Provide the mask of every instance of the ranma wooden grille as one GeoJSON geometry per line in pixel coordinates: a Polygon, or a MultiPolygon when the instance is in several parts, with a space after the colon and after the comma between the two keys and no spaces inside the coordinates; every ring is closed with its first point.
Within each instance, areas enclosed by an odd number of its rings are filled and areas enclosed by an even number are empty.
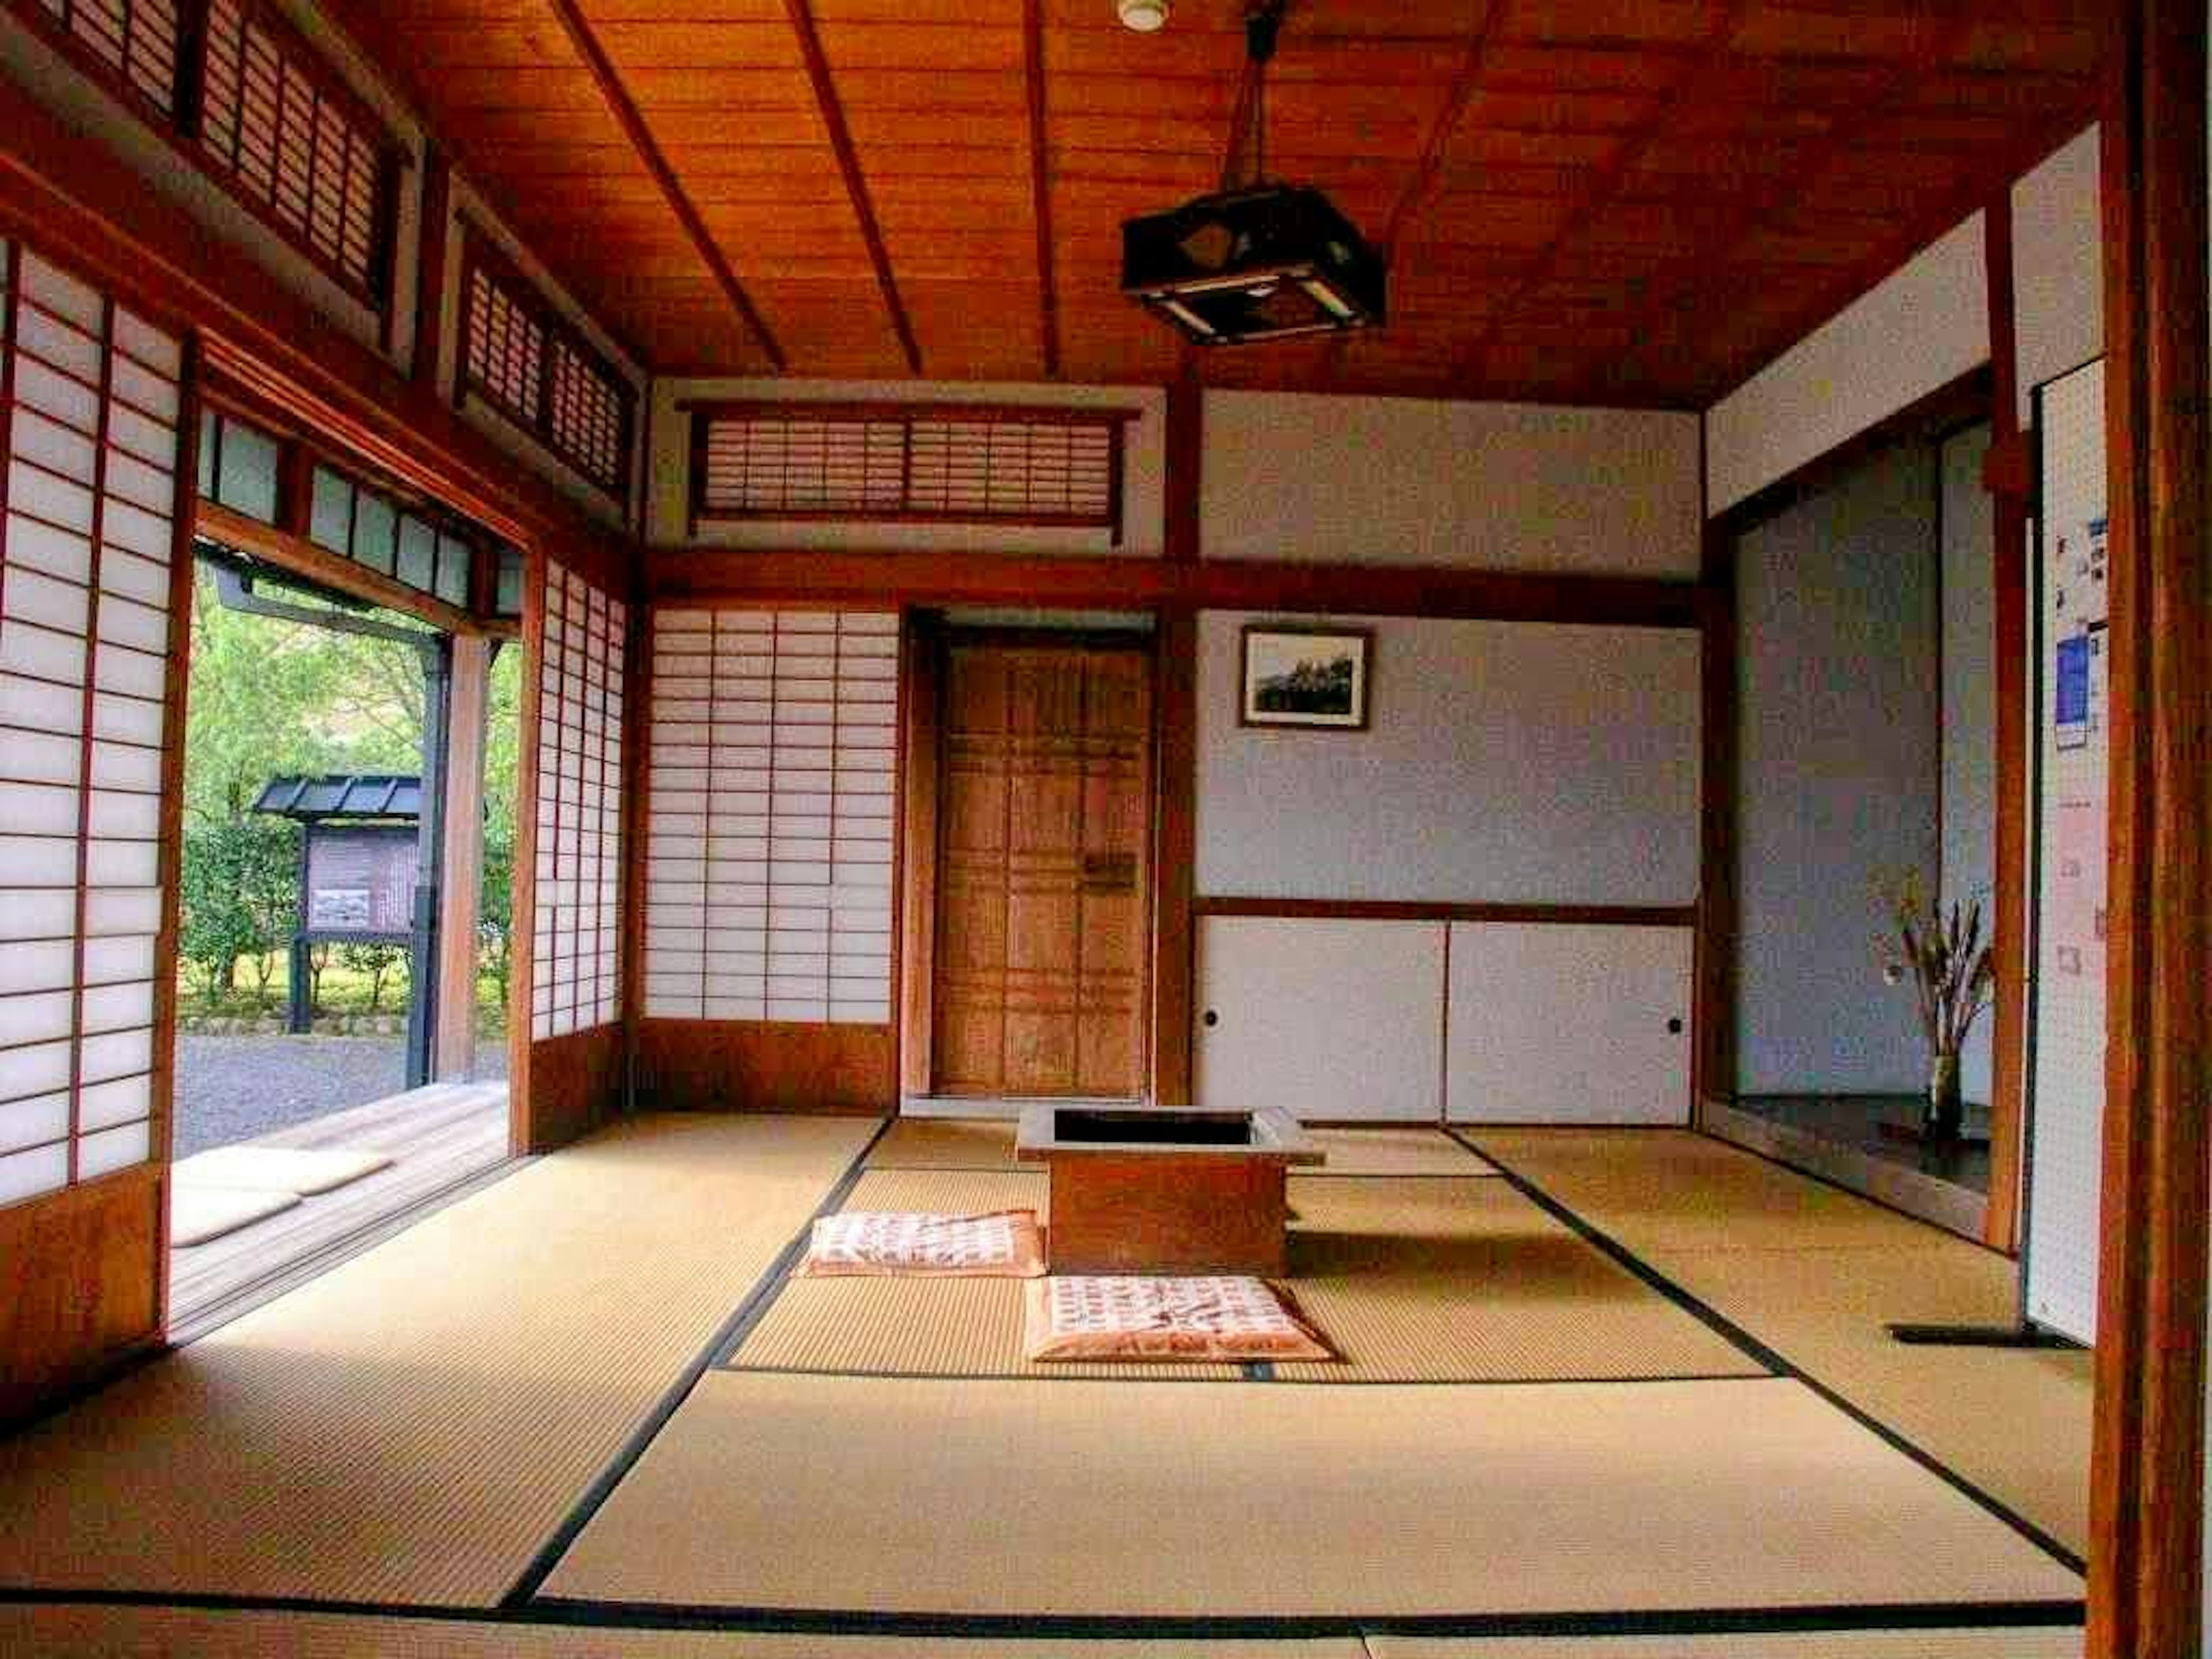
{"type": "Polygon", "coordinates": [[[1125,428],[1140,411],[1055,406],[965,404],[798,404],[785,403],[693,405],[692,524],[732,520],[843,520],[1104,528],[1115,544],[1121,539],[1125,428]]]}
{"type": "Polygon", "coordinates": [[[619,848],[623,794],[623,664],[627,635],[627,607],[557,563],[547,562],[538,684],[532,940],[532,1036],[538,1041],[611,1023],[620,1013],[621,892],[619,848]]]}
{"type": "Polygon", "coordinates": [[[560,321],[532,286],[483,241],[480,233],[471,232],[466,247],[459,395],[473,392],[536,438],[562,461],[617,501],[626,501],[635,393],[631,386],[604,356],[560,321]]]}
{"type": "Polygon", "coordinates": [[[179,627],[170,604],[179,502],[183,360],[181,343],[21,246],[0,242],[0,433],[8,463],[0,484],[0,1204],[14,1203],[143,1162],[155,1154],[166,1063],[156,1045],[161,977],[175,970],[161,951],[176,872],[164,835],[169,671],[179,627]]]}
{"type": "Polygon", "coordinates": [[[176,6],[168,0],[39,0],[46,13],[83,50],[166,118],[174,113],[179,24],[176,6]]]}
{"type": "Polygon", "coordinates": [[[385,183],[384,134],[284,23],[250,0],[211,0],[208,11],[201,118],[203,149],[248,198],[286,229],[345,285],[373,301],[381,295],[385,183]]]}

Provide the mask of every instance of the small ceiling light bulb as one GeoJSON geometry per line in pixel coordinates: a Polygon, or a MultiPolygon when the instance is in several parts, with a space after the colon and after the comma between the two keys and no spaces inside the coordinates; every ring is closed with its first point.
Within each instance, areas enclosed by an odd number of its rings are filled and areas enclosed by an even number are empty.
{"type": "Polygon", "coordinates": [[[1142,33],[1158,32],[1167,22],[1171,8],[1170,0],[1117,0],[1117,11],[1121,21],[1130,29],[1142,33]]]}

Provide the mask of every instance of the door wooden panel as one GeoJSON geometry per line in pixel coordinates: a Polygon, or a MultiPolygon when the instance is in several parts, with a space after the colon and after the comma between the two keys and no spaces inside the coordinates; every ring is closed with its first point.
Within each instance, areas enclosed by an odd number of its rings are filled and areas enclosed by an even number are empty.
{"type": "Polygon", "coordinates": [[[933,1088],[945,1093],[1132,1097],[1141,1089],[1151,807],[1151,682],[1149,658],[1133,648],[959,643],[950,647],[944,687],[933,1088]]]}

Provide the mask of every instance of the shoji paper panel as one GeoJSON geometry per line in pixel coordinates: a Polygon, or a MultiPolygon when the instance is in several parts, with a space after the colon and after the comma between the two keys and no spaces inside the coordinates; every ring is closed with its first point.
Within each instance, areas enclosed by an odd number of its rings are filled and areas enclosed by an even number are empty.
{"type": "Polygon", "coordinates": [[[0,243],[0,426],[6,437],[0,538],[0,1204],[12,1203],[147,1161],[155,1150],[156,954],[167,878],[161,841],[167,669],[173,629],[170,603],[182,404],[182,343],[26,249],[0,243]]]}
{"type": "Polygon", "coordinates": [[[532,1036],[540,1040],[611,1024],[619,1017],[620,881],[625,605],[556,563],[547,564],[539,684],[532,975],[532,1036]]]}
{"type": "Polygon", "coordinates": [[[896,613],[657,609],[653,616],[645,1008],[649,1018],[889,1024],[899,624],[896,613]]]}

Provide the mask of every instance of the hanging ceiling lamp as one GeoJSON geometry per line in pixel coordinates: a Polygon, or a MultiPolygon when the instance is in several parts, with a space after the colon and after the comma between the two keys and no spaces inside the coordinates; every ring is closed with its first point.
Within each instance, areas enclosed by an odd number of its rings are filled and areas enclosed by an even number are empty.
{"type": "Polygon", "coordinates": [[[1125,221],[1122,290],[1202,345],[1240,343],[1360,329],[1384,321],[1385,279],[1383,264],[1347,219],[1316,188],[1267,181],[1265,171],[1265,78],[1281,27],[1285,0],[1260,0],[1246,13],[1249,114],[1241,99],[1219,191],[1170,210],[1125,221]],[[1249,171],[1240,168],[1239,140],[1249,133],[1249,171]]]}

